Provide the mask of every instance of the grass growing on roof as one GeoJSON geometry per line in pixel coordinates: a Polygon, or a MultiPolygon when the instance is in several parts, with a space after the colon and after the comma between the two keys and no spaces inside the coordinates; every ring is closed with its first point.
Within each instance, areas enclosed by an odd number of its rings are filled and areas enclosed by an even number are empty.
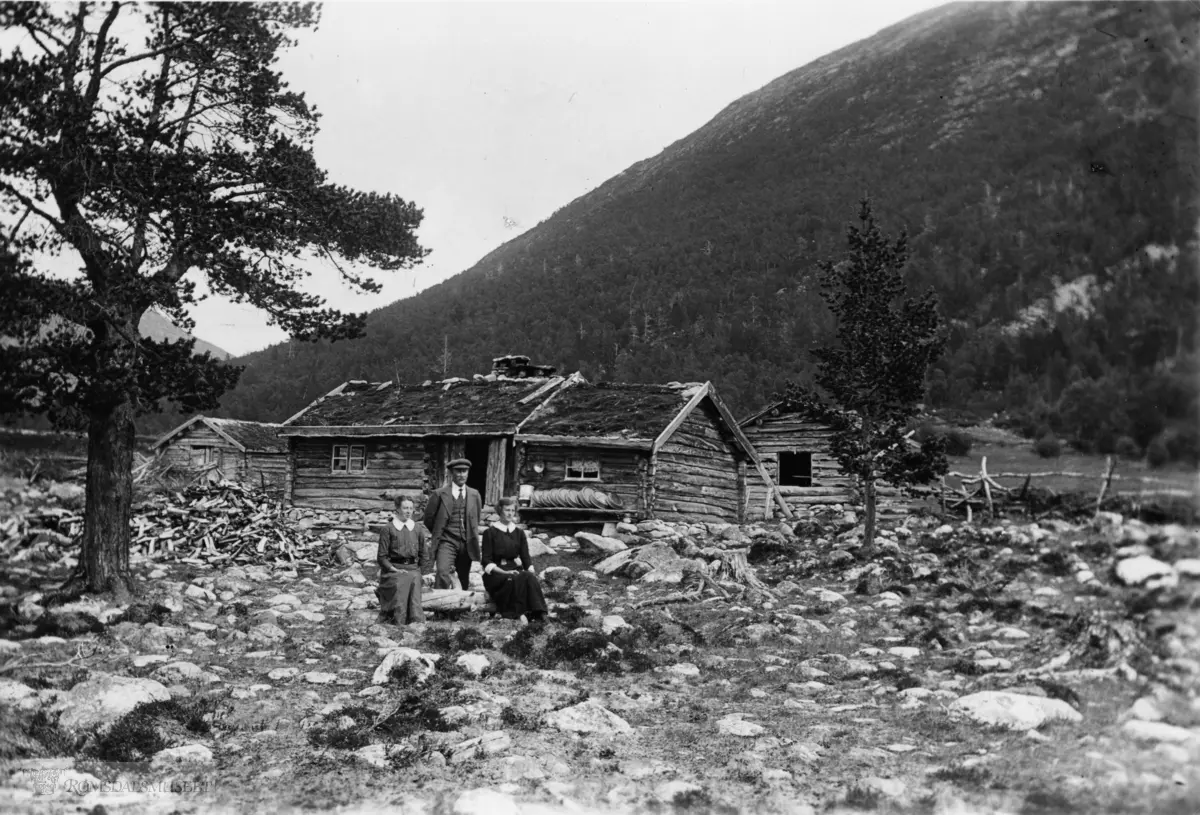
{"type": "Polygon", "coordinates": [[[621,435],[634,438],[654,438],[665,428],[687,402],[683,390],[663,385],[597,383],[593,385],[577,385],[560,392],[538,416],[524,426],[524,432],[532,434],[561,435],[621,435]]]}

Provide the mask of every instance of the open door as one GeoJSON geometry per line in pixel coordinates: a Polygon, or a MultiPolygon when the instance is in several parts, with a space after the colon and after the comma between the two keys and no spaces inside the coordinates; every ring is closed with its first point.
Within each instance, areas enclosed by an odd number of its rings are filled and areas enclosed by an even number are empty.
{"type": "Polygon", "coordinates": [[[491,446],[489,439],[470,438],[465,441],[464,448],[464,455],[471,463],[467,481],[467,485],[479,491],[483,497],[485,503],[494,506],[494,498],[488,495],[487,486],[489,482],[490,460],[489,454],[491,446]]]}

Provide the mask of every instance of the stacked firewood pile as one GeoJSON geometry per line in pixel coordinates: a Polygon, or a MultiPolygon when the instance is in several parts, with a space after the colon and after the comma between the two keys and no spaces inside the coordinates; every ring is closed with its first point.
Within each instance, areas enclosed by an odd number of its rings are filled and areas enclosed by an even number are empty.
{"type": "Polygon", "coordinates": [[[180,493],[156,496],[138,507],[132,521],[132,549],[153,557],[166,557],[188,562],[220,563],[315,564],[314,558],[320,558],[328,547],[310,532],[292,527],[286,519],[282,505],[249,486],[221,480],[218,484],[192,486],[180,493]]]}
{"type": "MultiPolygon", "coordinates": [[[[222,565],[255,563],[288,566],[313,566],[326,557],[329,546],[311,532],[297,528],[288,521],[282,505],[253,488],[238,483],[223,481],[215,484],[194,485],[180,492],[158,494],[135,506],[131,524],[131,553],[140,553],[153,558],[222,565]]],[[[56,561],[68,554],[74,557],[83,526],[83,511],[54,506],[46,506],[0,523],[0,557],[8,562],[35,561],[56,561]]]]}

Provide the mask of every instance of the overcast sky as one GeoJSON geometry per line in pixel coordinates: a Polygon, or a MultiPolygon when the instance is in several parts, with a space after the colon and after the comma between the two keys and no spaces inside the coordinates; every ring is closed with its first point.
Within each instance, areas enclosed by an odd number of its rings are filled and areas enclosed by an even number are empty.
{"type": "MultiPolygon", "coordinates": [[[[333,181],[357,188],[396,193],[425,209],[419,239],[433,253],[413,271],[383,274],[384,293],[370,296],[352,295],[331,270],[317,271],[310,285],[341,309],[374,310],[469,268],[486,253],[550,216],[556,209],[706,123],[730,102],[821,56],[939,3],[926,0],[785,0],[781,2],[426,2],[326,2],[319,29],[300,33],[298,45],[281,58],[281,70],[294,89],[302,90],[323,114],[315,154],[333,181]]],[[[237,355],[286,339],[254,309],[211,300],[195,309],[196,335],[237,355]]]]}

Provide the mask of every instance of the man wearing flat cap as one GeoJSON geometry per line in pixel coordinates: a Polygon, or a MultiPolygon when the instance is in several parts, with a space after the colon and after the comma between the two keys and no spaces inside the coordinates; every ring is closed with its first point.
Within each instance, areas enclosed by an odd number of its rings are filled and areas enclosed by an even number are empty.
{"type": "Polygon", "coordinates": [[[468,589],[472,561],[479,561],[481,557],[480,536],[480,525],[483,501],[478,491],[466,485],[470,464],[467,458],[458,458],[447,464],[451,474],[451,484],[434,491],[426,505],[424,513],[424,524],[430,530],[436,562],[435,589],[453,588],[451,576],[456,571],[462,589],[468,589]]]}

